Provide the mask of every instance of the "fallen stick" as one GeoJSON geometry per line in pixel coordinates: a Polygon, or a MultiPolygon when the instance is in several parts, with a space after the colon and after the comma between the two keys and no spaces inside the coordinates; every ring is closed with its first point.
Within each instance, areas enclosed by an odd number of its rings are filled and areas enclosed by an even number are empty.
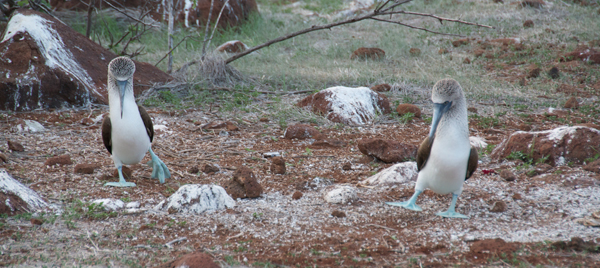
{"type": "Polygon", "coordinates": [[[169,248],[174,248],[171,245],[175,243],[181,242],[182,241],[187,240],[187,237],[183,237],[176,239],[169,242],[164,245],[169,248]]]}

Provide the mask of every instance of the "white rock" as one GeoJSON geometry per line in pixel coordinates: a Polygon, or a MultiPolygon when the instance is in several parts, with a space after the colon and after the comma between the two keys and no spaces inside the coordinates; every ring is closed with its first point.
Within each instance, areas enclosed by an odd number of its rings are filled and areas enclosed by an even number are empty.
{"type": "Polygon", "coordinates": [[[101,204],[105,210],[110,211],[116,211],[121,209],[124,208],[125,204],[123,201],[117,199],[105,198],[101,199],[93,200],[92,203],[97,204],[101,204]]]}
{"type": "Polygon", "coordinates": [[[154,209],[161,210],[165,210],[174,209],[178,212],[199,214],[205,212],[220,210],[235,207],[235,201],[226,193],[225,189],[220,186],[214,185],[208,185],[190,184],[182,186],[166,200],[158,204],[154,209]]]}
{"type": "Polygon", "coordinates": [[[383,112],[382,108],[378,105],[379,96],[377,93],[366,87],[353,88],[349,87],[338,86],[325,89],[316,94],[324,94],[326,102],[329,102],[328,108],[330,112],[325,115],[329,119],[331,114],[335,117],[339,117],[343,122],[348,122],[349,124],[360,125],[370,123],[378,114],[382,114],[383,112]]]}
{"type": "MultiPolygon", "coordinates": [[[[11,194],[16,196],[23,200],[28,206],[26,209],[32,212],[48,206],[48,204],[34,191],[22,184],[18,181],[11,177],[5,169],[0,169],[0,192],[3,192],[5,194],[11,194]]],[[[0,201],[3,202],[13,211],[18,208],[13,207],[13,204],[10,203],[9,199],[0,201]]]]}
{"type": "Polygon", "coordinates": [[[132,201],[134,202],[130,202],[125,205],[125,207],[129,209],[134,208],[139,208],[140,206],[140,202],[138,201],[132,201]]]}
{"type": "Polygon", "coordinates": [[[18,124],[12,129],[18,132],[31,132],[29,133],[43,132],[47,130],[38,122],[33,120],[28,120],[26,119],[21,123],[18,124]]]}
{"type": "Polygon", "coordinates": [[[358,198],[355,187],[344,185],[338,185],[334,186],[332,190],[326,192],[324,196],[325,201],[329,203],[340,204],[344,204],[353,202],[359,199],[358,198]]]}
{"type": "Polygon", "coordinates": [[[416,162],[402,162],[385,169],[374,175],[368,178],[361,183],[365,184],[374,185],[397,184],[407,183],[407,182],[416,180],[418,173],[417,166],[416,162]]]}

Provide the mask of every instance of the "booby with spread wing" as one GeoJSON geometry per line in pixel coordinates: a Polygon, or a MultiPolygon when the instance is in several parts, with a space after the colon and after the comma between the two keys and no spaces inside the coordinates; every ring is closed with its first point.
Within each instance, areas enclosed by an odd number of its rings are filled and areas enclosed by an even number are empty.
{"type": "Polygon", "coordinates": [[[427,188],[439,194],[445,194],[452,193],[452,199],[449,210],[435,214],[444,217],[467,218],[469,217],[455,211],[456,202],[463,189],[463,183],[473,174],[477,167],[478,159],[477,151],[470,146],[467,112],[467,103],[461,87],[458,82],[452,79],[444,79],[437,82],[432,89],[432,98],[434,110],[430,133],[421,144],[417,152],[417,167],[419,171],[414,194],[407,202],[385,202],[389,205],[398,206],[417,211],[423,210],[415,203],[419,195],[427,188]]]}
{"type": "Polygon", "coordinates": [[[148,162],[149,166],[153,167],[152,178],[158,178],[160,183],[164,183],[165,179],[171,176],[169,171],[165,164],[155,155],[151,148],[151,144],[154,134],[153,125],[150,117],[144,108],[136,104],[133,89],[133,75],[135,71],[135,63],[127,57],[117,57],[110,62],[108,68],[108,80],[107,84],[109,100],[109,116],[104,119],[102,127],[102,136],[104,144],[111,155],[119,175],[119,182],[108,182],[104,186],[131,187],[135,186],[135,183],[125,181],[122,172],[122,168],[123,164],[135,164],[141,162],[147,150],[150,154],[152,160],[148,162]]]}

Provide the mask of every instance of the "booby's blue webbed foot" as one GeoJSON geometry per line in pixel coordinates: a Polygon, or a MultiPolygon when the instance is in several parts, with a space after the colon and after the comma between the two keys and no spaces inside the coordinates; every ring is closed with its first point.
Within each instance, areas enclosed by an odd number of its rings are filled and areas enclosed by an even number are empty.
{"type": "Polygon", "coordinates": [[[469,217],[465,215],[459,213],[455,211],[455,207],[458,196],[459,195],[453,194],[451,204],[447,211],[441,212],[436,213],[436,215],[443,217],[452,218],[458,218],[469,219],[469,217]]]}
{"type": "Polygon", "coordinates": [[[418,196],[423,192],[421,191],[415,191],[414,195],[407,201],[401,202],[386,202],[386,204],[394,206],[399,206],[410,210],[417,211],[422,211],[422,209],[415,203],[418,196]]]}
{"type": "Polygon", "coordinates": [[[131,182],[126,182],[123,176],[122,171],[122,166],[120,167],[118,167],[119,181],[120,182],[109,182],[104,184],[104,186],[125,187],[135,187],[136,185],[135,183],[131,182]]]}
{"type": "Polygon", "coordinates": [[[159,159],[153,152],[151,148],[150,147],[149,151],[152,160],[147,163],[147,165],[153,168],[151,178],[158,178],[161,184],[164,183],[166,178],[170,178],[171,176],[169,169],[167,167],[162,160],[159,159]]]}

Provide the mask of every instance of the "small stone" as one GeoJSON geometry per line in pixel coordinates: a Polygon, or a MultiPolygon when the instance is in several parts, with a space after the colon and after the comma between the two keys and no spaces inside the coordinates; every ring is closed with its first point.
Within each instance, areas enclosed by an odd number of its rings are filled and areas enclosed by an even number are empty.
{"type": "Polygon", "coordinates": [[[192,166],[194,167],[190,167],[188,171],[188,173],[192,174],[196,174],[200,172],[199,168],[196,166],[192,166]]]}
{"type": "Polygon", "coordinates": [[[458,47],[460,46],[469,44],[469,39],[465,39],[467,38],[464,39],[460,39],[452,42],[452,44],[454,47],[458,47]]]}
{"type": "Polygon", "coordinates": [[[333,186],[331,190],[327,191],[324,197],[325,201],[329,203],[338,204],[343,204],[352,203],[359,199],[358,198],[355,187],[344,185],[339,185],[337,186],[333,186]]]}
{"type": "MultiPolygon", "coordinates": [[[[132,171],[129,167],[123,166],[122,168],[122,172],[125,179],[127,180],[131,180],[132,178],[132,171]]],[[[114,169],[113,174],[112,173],[113,178],[119,178],[118,171],[118,169],[114,169]]]]}
{"type": "Polygon", "coordinates": [[[536,67],[532,67],[529,71],[527,75],[527,78],[535,78],[539,77],[540,73],[541,73],[541,69],[536,67]]]}
{"type": "Polygon", "coordinates": [[[218,167],[210,164],[205,164],[203,168],[202,167],[202,172],[204,172],[206,174],[213,174],[218,172],[221,170],[218,167]]]}
{"type": "Polygon", "coordinates": [[[375,60],[381,60],[385,58],[385,51],[379,48],[370,48],[362,47],[354,51],[350,58],[350,59],[354,60],[355,59],[360,59],[364,60],[368,59],[375,60]]]}
{"type": "Polygon", "coordinates": [[[522,86],[526,86],[527,84],[527,79],[524,77],[522,77],[519,81],[519,85],[522,86]]]}
{"type": "Polygon", "coordinates": [[[552,169],[553,167],[550,165],[545,163],[541,163],[537,165],[536,164],[535,170],[537,174],[542,174],[546,173],[552,169]]]}
{"type": "Polygon", "coordinates": [[[109,198],[105,198],[101,199],[93,200],[92,203],[102,206],[104,210],[109,211],[116,211],[124,208],[125,204],[122,200],[109,198]]]}
{"type": "Polygon", "coordinates": [[[335,217],[342,218],[346,217],[346,214],[342,211],[336,210],[332,212],[331,215],[335,217]]]}
{"type": "Polygon", "coordinates": [[[272,163],[270,169],[273,174],[285,174],[286,171],[285,160],[280,156],[276,157],[273,157],[272,159],[272,163]]]}
{"type": "Polygon", "coordinates": [[[350,162],[346,162],[342,167],[342,170],[347,170],[345,171],[350,170],[352,169],[352,166],[350,162]]]}
{"type": "Polygon", "coordinates": [[[477,108],[473,107],[468,107],[467,109],[469,112],[477,114],[478,112],[477,108]]]}
{"type": "Polygon", "coordinates": [[[227,121],[226,124],[226,129],[229,131],[239,131],[239,128],[233,123],[229,121],[227,121]]]}
{"type": "Polygon", "coordinates": [[[70,156],[65,154],[66,155],[62,155],[53,157],[47,159],[44,164],[47,166],[53,166],[58,164],[61,165],[69,165],[73,164],[72,160],[71,160],[70,156]]]}
{"type": "Polygon", "coordinates": [[[399,116],[402,116],[406,114],[407,113],[412,113],[414,117],[419,118],[421,117],[421,111],[419,107],[413,104],[399,104],[396,109],[396,112],[397,110],[399,116]]]}
{"type": "Polygon", "coordinates": [[[5,163],[8,162],[8,157],[4,154],[0,153],[0,162],[1,162],[5,163]]]}
{"type": "Polygon", "coordinates": [[[507,204],[503,201],[496,201],[493,206],[490,210],[490,212],[494,212],[498,213],[507,211],[507,204]]]}
{"type": "Polygon", "coordinates": [[[475,49],[477,50],[473,51],[473,53],[475,57],[479,57],[483,56],[483,55],[485,52],[485,50],[481,49],[475,49]]]}
{"type": "Polygon", "coordinates": [[[31,222],[32,225],[42,225],[43,223],[43,221],[39,219],[35,218],[31,218],[30,222],[31,222]]]}
{"type": "Polygon", "coordinates": [[[391,90],[391,86],[389,84],[385,83],[383,84],[376,85],[371,87],[371,90],[379,92],[386,92],[391,90]]]}
{"type": "Polygon", "coordinates": [[[269,122],[269,119],[265,117],[263,117],[258,120],[261,122],[269,122]]]}
{"type": "Polygon", "coordinates": [[[243,166],[238,167],[233,176],[233,177],[224,187],[228,194],[232,196],[234,199],[239,198],[254,198],[258,197],[262,194],[263,190],[256,177],[250,168],[243,166]]]}
{"type": "Polygon", "coordinates": [[[293,200],[297,200],[301,198],[302,198],[303,194],[301,192],[297,191],[293,193],[292,198],[293,200]]]}
{"type": "Polygon", "coordinates": [[[502,169],[504,170],[500,170],[499,173],[500,177],[506,180],[507,181],[515,181],[516,179],[516,178],[515,174],[511,171],[507,169],[502,169]]]}
{"type": "Polygon", "coordinates": [[[559,69],[555,66],[553,67],[548,71],[548,75],[553,79],[556,79],[560,77],[560,73],[559,69]]]}
{"type": "Polygon", "coordinates": [[[154,207],[154,209],[166,211],[170,214],[178,213],[193,214],[200,214],[205,212],[223,210],[229,209],[235,207],[235,202],[222,187],[217,185],[211,185],[188,184],[180,186],[178,190],[166,199],[154,207]]]}
{"type": "Polygon", "coordinates": [[[169,262],[165,263],[160,266],[156,266],[159,268],[183,267],[194,268],[217,268],[222,267],[214,261],[212,256],[206,253],[198,252],[194,253],[190,253],[182,256],[169,262]]]}
{"type": "Polygon", "coordinates": [[[284,138],[287,139],[303,139],[312,138],[316,140],[324,139],[325,135],[321,133],[316,129],[313,127],[309,125],[303,124],[298,124],[294,125],[288,126],[284,134],[284,138]]]}
{"type": "Polygon", "coordinates": [[[515,200],[521,200],[522,198],[521,194],[517,193],[515,193],[512,198],[515,200]]]}
{"type": "Polygon", "coordinates": [[[85,117],[87,118],[83,118],[80,123],[83,125],[89,126],[94,124],[94,121],[92,119],[85,117]]]}
{"type": "Polygon", "coordinates": [[[463,64],[470,64],[471,62],[471,61],[468,57],[463,60],[463,64]]]}
{"type": "Polygon", "coordinates": [[[573,96],[567,100],[564,106],[564,108],[571,109],[577,109],[579,106],[577,99],[573,96]]]}
{"type": "Polygon", "coordinates": [[[98,166],[97,164],[76,164],[74,168],[74,173],[81,174],[93,174],[95,170],[98,166]]]}
{"type": "Polygon", "coordinates": [[[8,148],[13,151],[22,152],[24,151],[24,147],[20,143],[8,140],[7,142],[8,144],[8,148]]]}
{"type": "Polygon", "coordinates": [[[523,25],[524,28],[530,28],[534,26],[534,22],[531,20],[526,20],[523,25]]]}
{"type": "Polygon", "coordinates": [[[438,50],[438,54],[446,54],[450,52],[446,49],[444,48],[442,48],[438,50]]]}
{"type": "Polygon", "coordinates": [[[409,51],[410,54],[414,56],[417,56],[421,54],[421,50],[418,48],[411,48],[409,51]]]}

